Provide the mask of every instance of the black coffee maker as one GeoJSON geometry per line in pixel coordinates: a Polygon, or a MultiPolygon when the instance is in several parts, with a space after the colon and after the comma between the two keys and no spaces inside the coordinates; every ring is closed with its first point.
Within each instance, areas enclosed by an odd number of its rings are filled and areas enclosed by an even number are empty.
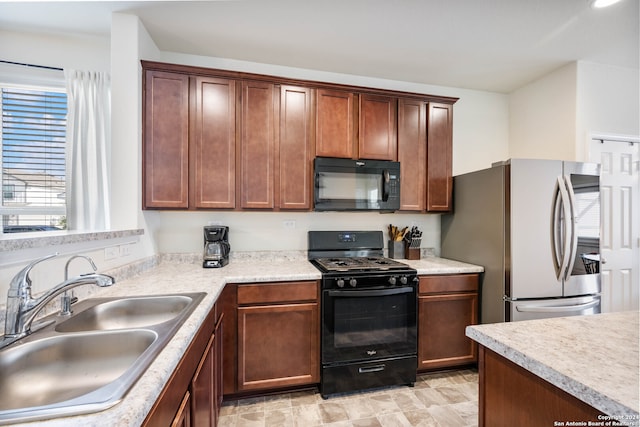
{"type": "Polygon", "coordinates": [[[205,268],[218,268],[227,265],[229,261],[230,245],[228,239],[228,235],[229,227],[225,226],[204,226],[204,243],[203,266],[205,268]]]}

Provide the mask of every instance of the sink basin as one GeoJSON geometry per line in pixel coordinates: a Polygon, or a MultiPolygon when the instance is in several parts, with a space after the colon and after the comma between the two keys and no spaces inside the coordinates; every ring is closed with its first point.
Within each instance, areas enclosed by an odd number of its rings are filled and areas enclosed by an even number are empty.
{"type": "Polygon", "coordinates": [[[0,350],[0,425],[95,412],[106,409],[120,402],[206,295],[205,293],[130,297],[99,298],[86,300],[73,306],[74,314],[70,317],[52,315],[42,320],[53,323],[0,350]]]}
{"type": "Polygon", "coordinates": [[[0,355],[0,411],[28,407],[35,407],[52,404],[76,398],[98,389],[117,380],[153,343],[159,336],[151,330],[133,330],[127,331],[87,334],[73,334],[52,336],[9,348],[0,355]]]}
{"type": "Polygon", "coordinates": [[[193,301],[193,297],[182,295],[167,295],[163,296],[133,297],[102,302],[92,306],[56,326],[56,332],[72,332],[96,330],[109,330],[145,327],[165,322],[175,318],[193,301]]]}

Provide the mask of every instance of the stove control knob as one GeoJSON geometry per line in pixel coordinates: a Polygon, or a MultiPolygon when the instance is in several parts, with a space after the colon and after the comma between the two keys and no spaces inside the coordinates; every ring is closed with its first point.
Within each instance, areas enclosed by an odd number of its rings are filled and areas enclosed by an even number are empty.
{"type": "Polygon", "coordinates": [[[357,283],[357,280],[354,278],[353,278],[349,280],[349,285],[352,287],[356,287],[357,283]]]}
{"type": "Polygon", "coordinates": [[[402,276],[400,279],[400,283],[403,285],[406,285],[408,280],[406,276],[402,276]]]}
{"type": "Polygon", "coordinates": [[[343,286],[344,288],[344,280],[340,278],[341,279],[337,279],[336,283],[338,287],[342,288],[343,286]]]}
{"type": "Polygon", "coordinates": [[[396,277],[392,276],[388,279],[388,283],[393,286],[396,285],[396,277]]]}

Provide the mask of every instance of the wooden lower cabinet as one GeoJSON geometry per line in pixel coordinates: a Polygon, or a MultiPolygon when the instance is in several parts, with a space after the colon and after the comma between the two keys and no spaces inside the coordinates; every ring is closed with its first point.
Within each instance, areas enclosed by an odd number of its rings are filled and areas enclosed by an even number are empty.
{"type": "Polygon", "coordinates": [[[463,275],[429,276],[420,276],[418,303],[418,370],[442,369],[475,363],[477,359],[477,343],[465,336],[465,327],[478,323],[478,274],[465,274],[463,275]]]}
{"type": "Polygon", "coordinates": [[[311,384],[319,382],[319,360],[320,352],[318,287],[316,282],[286,282],[255,285],[238,286],[238,391],[265,389],[311,384]]]}
{"type": "Polygon", "coordinates": [[[183,356],[172,376],[166,385],[144,422],[142,426],[178,426],[182,427],[197,426],[216,426],[221,402],[221,395],[222,373],[221,369],[222,339],[222,324],[223,315],[217,316],[217,311],[215,306],[206,318],[196,336],[183,356]]]}
{"type": "Polygon", "coordinates": [[[589,421],[594,423],[588,425],[607,425],[595,423],[603,421],[598,418],[601,412],[539,377],[483,346],[479,348],[479,427],[505,427],[509,426],[530,427],[562,425],[567,421],[577,422],[573,425],[587,425],[589,421]]]}

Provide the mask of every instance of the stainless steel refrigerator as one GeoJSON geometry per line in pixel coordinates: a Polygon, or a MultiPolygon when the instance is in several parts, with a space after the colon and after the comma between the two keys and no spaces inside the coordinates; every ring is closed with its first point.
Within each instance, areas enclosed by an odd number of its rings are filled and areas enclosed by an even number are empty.
{"type": "Polygon", "coordinates": [[[490,168],[454,177],[453,192],[454,196],[453,213],[441,216],[441,253],[443,257],[484,266],[485,271],[482,276],[480,302],[480,323],[487,323],[600,313],[600,275],[599,271],[600,213],[599,165],[595,164],[544,160],[512,159],[494,165],[490,168]]]}

